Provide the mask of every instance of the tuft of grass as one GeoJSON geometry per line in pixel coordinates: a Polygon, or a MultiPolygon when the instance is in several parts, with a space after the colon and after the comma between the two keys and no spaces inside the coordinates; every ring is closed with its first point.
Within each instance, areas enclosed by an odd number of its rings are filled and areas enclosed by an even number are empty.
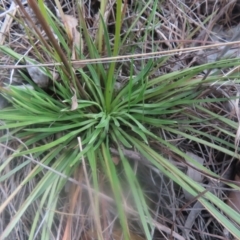
{"type": "MultiPolygon", "coordinates": [[[[174,139],[181,138],[210,147],[237,159],[237,148],[232,141],[225,141],[219,136],[212,136],[211,132],[198,130],[203,125],[209,125],[215,122],[219,124],[224,123],[236,131],[239,125],[224,116],[216,114],[210,106],[214,103],[219,103],[230,100],[226,97],[214,98],[203,93],[217,80],[224,83],[224,76],[213,75],[202,81],[199,74],[208,69],[238,67],[240,59],[219,61],[213,64],[207,64],[169,73],[156,77],[153,73],[165,60],[144,59],[140,62],[129,61],[129,75],[125,84],[119,80],[119,72],[122,65],[113,60],[109,65],[101,63],[88,64],[83,67],[75,67],[71,61],[72,51],[71,42],[64,30],[63,24],[49,12],[43,0],[29,2],[49,40],[44,39],[36,29],[32,30],[23,22],[30,40],[34,35],[40,39],[38,46],[33,46],[37,59],[31,57],[27,59],[43,63],[45,58],[61,64],[55,67],[55,71],[60,75],[57,82],[48,68],[41,67],[52,80],[48,89],[41,89],[33,83],[26,73],[21,73],[24,80],[32,85],[34,89],[15,87],[1,88],[1,95],[9,101],[10,106],[0,110],[2,124],[0,128],[4,133],[0,139],[0,143],[14,144],[10,155],[0,166],[1,173],[0,182],[5,181],[22,170],[32,161],[35,165],[23,177],[16,188],[0,207],[0,213],[4,212],[11,200],[27,186],[35,182],[34,186],[28,196],[15,212],[0,236],[1,240],[7,238],[17,226],[29,208],[37,208],[32,222],[25,226],[29,239],[51,239],[52,235],[57,236],[57,227],[61,222],[58,218],[58,207],[68,181],[75,185],[78,195],[68,191],[71,205],[71,215],[78,206],[77,200],[83,193],[85,201],[89,202],[93,213],[86,211],[92,217],[91,221],[82,221],[85,228],[81,233],[93,232],[97,239],[106,239],[104,235],[106,216],[102,207],[105,201],[117,209],[117,224],[121,228],[123,239],[131,239],[130,218],[128,214],[137,218],[145,238],[152,239],[152,229],[157,228],[147,200],[147,196],[142,187],[133,165],[124,153],[128,149],[138,152],[147,159],[148,163],[195,197],[201,196],[197,198],[211,215],[235,236],[240,236],[240,230],[232,222],[240,223],[240,215],[212,193],[191,179],[169,160],[169,156],[175,156],[193,164],[198,169],[214,179],[219,179],[218,175],[189,157],[184,150],[171,143],[170,136],[174,139]],[[135,207],[129,211],[129,207],[125,205],[124,182],[129,186],[135,207]],[[107,198],[101,192],[103,181],[111,188],[112,198],[107,198]],[[111,148],[117,149],[119,160],[115,163],[111,148]],[[10,163],[14,166],[8,173],[5,169],[10,163]],[[19,158],[23,159],[21,164],[13,164],[19,158]],[[135,64],[139,64],[139,70],[134,73],[135,64]],[[118,82],[121,86],[119,90],[116,86],[118,82]],[[81,177],[76,177],[82,173],[81,177]]],[[[76,46],[77,59],[83,59],[88,57],[97,58],[104,56],[115,57],[121,52],[127,37],[132,38],[130,30],[122,38],[123,16],[127,1],[117,0],[114,13],[115,21],[114,33],[110,33],[104,17],[107,6],[106,1],[101,1],[99,16],[99,28],[94,39],[91,35],[84,18],[84,10],[82,5],[78,5],[78,13],[87,55],[76,46]]],[[[0,46],[0,50],[19,61],[24,57],[5,46],[0,46]]],[[[232,139],[232,131],[221,130],[217,124],[211,126],[212,131],[221,131],[232,139]]],[[[148,1],[142,12],[150,5],[155,12],[159,6],[157,1],[148,1]]],[[[61,233],[66,239],[70,239],[71,232],[66,226],[61,233]]],[[[148,27],[155,21],[153,12],[149,17],[148,27]]],[[[133,29],[137,21],[133,21],[129,29],[133,29]]],[[[237,77],[233,73],[228,79],[237,77]]],[[[68,217],[67,223],[71,225],[71,221],[68,217]]],[[[28,13],[23,13],[28,20],[28,13]]],[[[238,189],[234,184],[228,184],[238,189]]],[[[146,30],[144,40],[148,34],[146,30]]]]}

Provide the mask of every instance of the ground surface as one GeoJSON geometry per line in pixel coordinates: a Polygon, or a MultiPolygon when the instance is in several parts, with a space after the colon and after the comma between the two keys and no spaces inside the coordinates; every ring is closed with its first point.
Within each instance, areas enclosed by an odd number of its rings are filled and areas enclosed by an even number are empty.
{"type": "MultiPolygon", "coordinates": [[[[134,36],[126,41],[125,48],[120,50],[121,55],[167,51],[171,54],[164,64],[152,74],[157,76],[205,63],[213,62],[220,56],[223,49],[220,43],[218,47],[204,49],[205,46],[213,44],[240,40],[238,23],[240,19],[240,1],[214,0],[193,1],[175,0],[158,2],[155,16],[155,24],[148,25],[148,18],[153,10],[151,3],[142,13],[134,29],[131,30],[134,36]],[[182,52],[180,50],[188,47],[200,47],[200,50],[192,52],[182,52]],[[147,28],[151,29],[151,35],[145,36],[147,28]],[[178,50],[177,54],[170,52],[178,50]]],[[[196,239],[232,239],[224,234],[224,229],[207,211],[203,210],[202,205],[191,201],[191,196],[184,192],[171,181],[152,168],[148,168],[143,163],[138,166],[138,177],[149,197],[149,203],[152,213],[156,215],[156,221],[161,225],[157,230],[153,230],[153,239],[165,239],[164,234],[170,234],[172,230],[176,235],[172,239],[196,239]]],[[[7,15],[8,11],[18,20],[21,15],[12,1],[0,0],[0,44],[8,46],[15,52],[32,56],[32,48],[25,31],[18,22],[7,15]]],[[[175,143],[199,161],[203,159],[205,166],[219,174],[229,178],[224,170],[229,167],[232,180],[231,169],[232,159],[222,155],[208,147],[200,145],[194,145],[188,140],[182,139],[175,143]]],[[[16,209],[20,208],[21,204],[31,191],[37,178],[30,185],[23,189],[1,215],[0,224],[0,233],[5,228],[16,209]]],[[[8,239],[28,239],[28,231],[39,202],[35,202],[26,212],[18,229],[14,230],[8,239]]],[[[0,185],[0,206],[21,182],[23,175],[30,171],[34,164],[30,164],[24,171],[0,185]]],[[[122,32],[123,36],[146,4],[144,0],[138,2],[128,1],[122,32]]],[[[95,0],[84,1],[86,20],[91,35],[94,36],[96,29],[97,15],[99,7],[99,1],[95,0]]],[[[18,71],[10,68],[0,68],[0,85],[9,84],[22,85],[23,80],[18,71]]],[[[200,181],[223,200],[227,197],[223,185],[209,181],[205,181],[200,174],[200,181]]],[[[86,231],[83,236],[84,229],[77,229],[83,219],[76,216],[73,229],[77,232],[72,239],[95,239],[92,233],[86,231]]],[[[110,36],[114,35],[114,1],[109,1],[107,14],[110,36]]],[[[76,17],[76,11],[74,1],[60,1],[66,14],[76,17]]],[[[139,240],[142,233],[138,226],[138,221],[132,217],[131,222],[132,239],[139,240]]],[[[174,160],[169,159],[195,180],[196,174],[192,168],[174,160]]],[[[0,65],[19,65],[5,53],[0,52],[0,65]]],[[[119,78],[120,85],[127,79],[130,70],[127,63],[124,63],[119,78]]],[[[225,55],[239,56],[239,46],[235,44],[227,49],[225,55]]],[[[64,212],[67,207],[66,195],[70,191],[66,188],[58,207],[64,212]]],[[[1,163],[5,160],[9,152],[0,145],[1,163]]],[[[120,239],[121,234],[117,228],[113,232],[112,239],[120,239]]],[[[131,207],[131,195],[126,185],[126,197],[131,207]]],[[[46,1],[49,8],[53,10],[54,15],[57,15],[53,3],[46,1]]],[[[140,71],[140,64],[135,63],[134,75],[140,71]]],[[[226,86],[226,93],[233,93],[232,86],[226,86]]],[[[60,212],[59,226],[63,225],[64,219],[60,212]]],[[[25,4],[26,9],[38,24],[27,4],[25,4]]],[[[6,106],[6,102],[0,97],[0,107],[6,106]]],[[[116,210],[112,209],[109,214],[114,216],[116,210]]],[[[207,72],[203,72],[198,77],[204,77],[207,72]]],[[[10,171],[14,166],[10,166],[4,171],[10,171]]],[[[208,126],[203,126],[204,131],[208,132],[208,126]]],[[[24,159],[18,159],[18,164],[23,163],[24,159]]],[[[59,231],[56,225],[55,232],[60,235],[59,231]]],[[[85,215],[90,215],[89,211],[85,210],[85,215]]],[[[160,152],[164,150],[154,146],[160,152]]],[[[132,153],[126,154],[130,159],[132,153]]],[[[79,209],[77,214],[83,213],[79,209]]],[[[84,207],[88,209],[87,202],[84,207]]],[[[108,195],[108,190],[103,193],[108,195]]],[[[13,149],[14,146],[7,146],[13,149]]],[[[61,239],[55,237],[52,239],[61,239]]],[[[136,155],[133,160],[137,159],[136,155]]]]}

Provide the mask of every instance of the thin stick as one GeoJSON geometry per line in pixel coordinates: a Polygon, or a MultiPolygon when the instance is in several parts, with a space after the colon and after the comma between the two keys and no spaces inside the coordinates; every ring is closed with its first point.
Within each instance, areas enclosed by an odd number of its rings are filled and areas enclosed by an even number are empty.
{"type": "MultiPolygon", "coordinates": [[[[94,203],[94,202],[93,198],[90,184],[89,179],[89,178],[86,167],[84,156],[82,156],[82,161],[83,169],[86,181],[86,182],[88,189],[89,196],[90,202],[91,207],[92,205],[92,211],[94,214],[94,220],[97,232],[98,237],[100,237],[100,239],[103,239],[101,228],[99,213],[99,209],[96,209],[97,206],[94,203]]],[[[82,146],[81,139],[82,138],[78,137],[79,148],[81,152],[83,151],[82,146]]]]}
{"type": "MultiPolygon", "coordinates": [[[[233,42],[215,44],[207,45],[208,46],[193,47],[182,49],[177,49],[164,51],[160,51],[147,53],[133,54],[127,55],[123,55],[112,57],[107,57],[91,59],[86,59],[74,61],[70,61],[73,65],[73,67],[80,67],[87,64],[105,63],[109,63],[113,61],[131,61],[131,59],[137,61],[144,60],[142,59],[160,58],[164,56],[169,56],[180,53],[190,53],[195,52],[201,50],[222,46],[234,45],[235,44],[240,44],[240,41],[237,41],[233,42]]],[[[0,65],[0,69],[2,68],[6,69],[11,68],[17,68],[34,67],[31,65],[24,65],[20,66],[8,65],[0,65]]],[[[34,65],[35,67],[40,66],[38,67],[54,66],[58,66],[64,64],[62,63],[47,63],[43,64],[38,64],[34,65]]],[[[18,1],[20,0],[16,0],[14,1],[18,1]]]]}
{"type": "MultiPolygon", "coordinates": [[[[215,61],[217,62],[217,61],[221,60],[222,57],[227,53],[231,46],[232,45],[225,45],[224,47],[218,56],[215,61]]],[[[240,39],[240,31],[237,31],[230,41],[230,43],[232,43],[233,44],[239,37],[240,39]]],[[[206,79],[209,75],[212,70],[213,69],[208,69],[207,73],[205,75],[202,80],[202,81],[206,79]]]]}
{"type": "Polygon", "coordinates": [[[7,33],[6,33],[9,29],[13,20],[13,16],[16,14],[17,8],[15,3],[13,2],[12,2],[10,7],[8,11],[13,13],[10,14],[12,15],[8,14],[7,15],[2,26],[0,30],[0,45],[3,45],[4,44],[7,33]]]}

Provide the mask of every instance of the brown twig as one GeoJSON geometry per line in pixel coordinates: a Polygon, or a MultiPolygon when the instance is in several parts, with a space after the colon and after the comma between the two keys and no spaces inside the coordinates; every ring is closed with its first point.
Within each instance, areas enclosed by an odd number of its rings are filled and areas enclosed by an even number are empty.
{"type": "MultiPolygon", "coordinates": [[[[59,56],[65,67],[63,70],[65,73],[74,84],[74,81],[77,85],[78,89],[83,97],[86,99],[88,99],[87,95],[85,92],[85,91],[79,82],[74,74],[70,74],[72,73],[72,68],[70,63],[66,57],[58,43],[53,34],[47,22],[43,16],[35,0],[28,0],[28,2],[33,11],[37,17],[46,34],[53,45],[55,49],[55,50],[59,56]]],[[[20,0],[16,0],[18,1],[20,0]]]]}
{"type": "Polygon", "coordinates": [[[29,5],[32,9],[40,23],[49,39],[50,40],[64,65],[67,71],[66,71],[70,78],[71,76],[68,74],[71,72],[71,68],[69,63],[65,55],[60,47],[51,30],[48,23],[47,22],[43,16],[35,0],[28,0],[28,3],[29,5]]]}
{"type": "Polygon", "coordinates": [[[22,3],[21,4],[21,0],[14,0],[19,7],[22,13],[23,13],[27,20],[26,22],[29,26],[29,27],[34,29],[34,30],[38,36],[41,42],[42,42],[49,52],[52,52],[51,48],[49,46],[45,40],[42,36],[42,34],[41,33],[32,20],[30,16],[26,11],[22,3]]]}

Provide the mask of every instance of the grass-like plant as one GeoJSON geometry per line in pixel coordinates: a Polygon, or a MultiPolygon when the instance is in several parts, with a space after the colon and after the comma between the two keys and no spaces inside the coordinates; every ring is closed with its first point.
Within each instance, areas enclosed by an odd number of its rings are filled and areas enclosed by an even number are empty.
{"type": "MultiPolygon", "coordinates": [[[[38,6],[34,0],[29,2],[48,37],[49,41],[23,23],[31,40],[34,36],[40,40],[38,46],[33,45],[37,59],[30,58],[26,60],[37,60],[43,64],[45,58],[61,64],[55,66],[55,70],[59,75],[60,82],[53,80],[52,72],[46,67],[41,67],[52,80],[48,89],[42,89],[32,83],[26,74],[21,73],[25,80],[34,86],[34,89],[13,87],[1,88],[1,94],[10,102],[10,106],[0,111],[0,117],[3,123],[0,129],[6,131],[0,138],[1,143],[15,144],[15,150],[0,166],[2,172],[10,163],[16,166],[0,177],[2,183],[32,162],[36,164],[22,179],[20,184],[0,207],[0,214],[22,189],[34,179],[36,184],[7,226],[1,234],[1,239],[6,238],[15,228],[28,208],[37,201],[38,209],[29,228],[28,239],[34,239],[37,235],[41,239],[51,239],[51,231],[58,217],[58,202],[68,180],[78,188],[88,189],[90,205],[94,212],[93,225],[97,239],[104,239],[102,220],[103,211],[101,205],[102,197],[100,179],[103,174],[112,191],[120,225],[123,233],[123,239],[131,239],[129,228],[127,211],[124,203],[122,177],[130,188],[136,208],[135,217],[139,218],[146,239],[152,239],[151,231],[154,221],[149,210],[146,199],[132,165],[124,151],[130,149],[140,153],[143,158],[195,197],[199,196],[198,201],[227,229],[235,236],[240,236],[240,230],[232,222],[240,223],[240,215],[216,196],[194,181],[176,167],[168,158],[169,152],[185,161],[193,163],[196,168],[217,180],[219,176],[189,157],[168,139],[167,135],[184,138],[210,147],[233,157],[237,157],[234,143],[225,141],[220,137],[214,135],[214,141],[210,141],[213,137],[210,132],[197,130],[200,125],[210,124],[214,121],[225,124],[233,129],[237,130],[238,124],[204,107],[210,104],[228,100],[202,97],[203,90],[207,89],[217,80],[224,83],[225,77],[211,76],[203,81],[197,75],[207,69],[239,66],[240,60],[233,61],[223,60],[216,63],[193,67],[156,77],[152,74],[165,61],[152,59],[129,62],[129,76],[126,82],[117,88],[119,71],[122,65],[113,60],[108,64],[100,62],[79,67],[71,62],[72,51],[76,51],[77,59],[92,58],[99,58],[103,56],[114,57],[124,48],[125,40],[121,35],[122,22],[124,11],[122,0],[116,0],[116,20],[113,44],[104,17],[107,1],[101,1],[99,27],[94,40],[89,34],[82,10],[82,6],[78,6],[78,13],[86,51],[82,52],[80,47],[70,48],[71,42],[64,30],[63,24],[54,17],[45,6],[42,0],[38,0],[38,6]],[[113,158],[113,147],[120,159],[117,165],[113,158]],[[164,153],[154,150],[154,145],[168,150],[164,153]],[[142,65],[135,75],[134,64],[142,65]],[[25,160],[15,165],[14,161],[21,157],[25,160]],[[123,173],[119,176],[120,168],[123,173]],[[43,212],[47,213],[43,219],[43,212]],[[200,111],[202,116],[196,113],[200,111]]],[[[1,51],[19,60],[23,57],[4,46],[0,46],[1,51]]],[[[211,128],[233,138],[233,134],[228,130],[220,129],[217,124],[211,128]]],[[[154,12],[149,17],[149,23],[154,20],[154,12]]],[[[158,1],[154,1],[153,8],[157,8],[158,1]]],[[[30,20],[25,12],[28,24],[32,24],[30,20]]],[[[131,37],[130,30],[125,36],[131,37]]],[[[227,79],[237,77],[232,75],[227,79]]]]}

